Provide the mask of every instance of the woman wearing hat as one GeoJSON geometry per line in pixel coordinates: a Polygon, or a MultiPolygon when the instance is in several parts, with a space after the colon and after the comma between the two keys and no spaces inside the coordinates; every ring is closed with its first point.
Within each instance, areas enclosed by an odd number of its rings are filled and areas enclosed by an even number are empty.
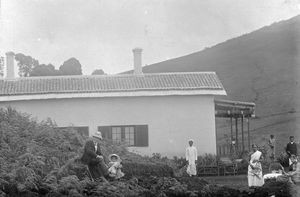
{"type": "Polygon", "coordinates": [[[106,181],[105,177],[109,176],[108,175],[108,169],[104,161],[104,159],[101,150],[100,144],[100,140],[102,140],[102,137],[101,132],[97,132],[93,135],[92,139],[87,140],[85,144],[84,151],[82,158],[81,157],[82,161],[88,165],[88,168],[93,179],[96,180],[102,179],[102,180],[106,181]]]}
{"type": "Polygon", "coordinates": [[[259,151],[257,145],[253,144],[252,146],[253,152],[250,157],[250,159],[248,169],[248,183],[249,187],[258,187],[263,185],[264,184],[264,180],[262,175],[262,171],[261,160],[262,152],[259,151]]]}

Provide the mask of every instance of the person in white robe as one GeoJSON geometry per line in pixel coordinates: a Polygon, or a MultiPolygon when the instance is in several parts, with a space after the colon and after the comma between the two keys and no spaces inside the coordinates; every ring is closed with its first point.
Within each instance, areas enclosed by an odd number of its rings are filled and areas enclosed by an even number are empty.
{"type": "Polygon", "coordinates": [[[264,183],[262,172],[261,160],[262,152],[259,151],[257,146],[253,144],[252,146],[253,150],[253,152],[251,155],[248,168],[248,183],[249,187],[259,187],[263,185],[264,183]]]}
{"type": "Polygon", "coordinates": [[[197,150],[195,146],[193,146],[193,141],[191,138],[189,141],[189,147],[186,148],[186,161],[188,162],[187,171],[188,175],[191,176],[196,176],[197,173],[196,169],[197,155],[197,150]]]}

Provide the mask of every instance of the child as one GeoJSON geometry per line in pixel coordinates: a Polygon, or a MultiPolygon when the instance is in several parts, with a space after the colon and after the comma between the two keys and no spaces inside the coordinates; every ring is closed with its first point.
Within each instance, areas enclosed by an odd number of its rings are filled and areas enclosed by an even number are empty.
{"type": "Polygon", "coordinates": [[[124,176],[124,173],[121,171],[122,165],[121,163],[122,161],[118,155],[116,154],[112,154],[110,155],[109,156],[109,161],[110,161],[108,165],[109,169],[108,168],[109,174],[109,176],[116,179],[119,179],[124,176]]]}

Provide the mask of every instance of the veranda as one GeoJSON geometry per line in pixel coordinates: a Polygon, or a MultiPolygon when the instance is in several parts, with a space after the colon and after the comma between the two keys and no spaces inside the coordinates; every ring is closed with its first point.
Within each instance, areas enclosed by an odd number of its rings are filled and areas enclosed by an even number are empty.
{"type": "MultiPolygon", "coordinates": [[[[239,159],[240,155],[246,151],[250,151],[251,144],[250,123],[251,118],[255,117],[255,103],[244,102],[225,100],[215,100],[215,108],[216,126],[219,119],[230,118],[230,134],[228,139],[226,139],[230,142],[225,144],[217,143],[217,156],[215,162],[207,164],[203,163],[198,167],[198,174],[206,176],[234,175],[238,175],[239,163],[243,159],[239,159]],[[231,155],[238,159],[232,160],[231,155]]],[[[219,131],[217,129],[216,133],[219,131]]]]}
{"type": "MultiPolygon", "coordinates": [[[[245,152],[246,151],[250,151],[251,147],[250,119],[255,117],[255,103],[235,101],[223,100],[215,100],[215,109],[216,125],[219,118],[220,120],[225,118],[230,119],[230,126],[229,143],[225,144],[217,144],[217,155],[220,156],[236,155],[236,154],[245,152]]],[[[216,133],[219,131],[217,129],[216,133]]]]}

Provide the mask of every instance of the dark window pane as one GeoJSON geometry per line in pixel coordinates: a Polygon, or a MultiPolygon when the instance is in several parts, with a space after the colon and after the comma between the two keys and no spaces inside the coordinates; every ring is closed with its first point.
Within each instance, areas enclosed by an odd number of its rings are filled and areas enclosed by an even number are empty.
{"type": "Polygon", "coordinates": [[[135,126],[136,130],[135,135],[135,146],[142,147],[147,147],[149,145],[148,140],[148,125],[139,125],[135,126]]]}
{"type": "Polygon", "coordinates": [[[100,131],[102,135],[103,138],[107,139],[112,140],[111,126],[99,126],[98,129],[98,131],[100,131]]]}

